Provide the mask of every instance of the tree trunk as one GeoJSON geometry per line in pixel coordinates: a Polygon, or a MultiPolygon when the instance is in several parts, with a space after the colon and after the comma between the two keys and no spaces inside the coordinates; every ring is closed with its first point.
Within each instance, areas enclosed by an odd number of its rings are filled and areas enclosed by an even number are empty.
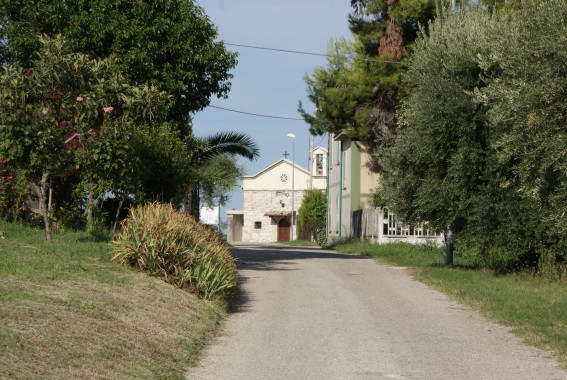
{"type": "Polygon", "coordinates": [[[87,201],[85,213],[86,213],[86,224],[87,232],[88,230],[89,232],[93,225],[93,218],[94,196],[94,184],[90,183],[89,185],[87,201]]]}
{"type": "Polygon", "coordinates": [[[50,233],[54,231],[56,233],[57,233],[59,226],[59,224],[56,218],[54,210],[56,209],[56,202],[54,201],[53,190],[53,183],[52,178],[49,178],[48,187],[47,213],[48,215],[49,220],[52,221],[53,219],[53,223],[50,223],[50,233]]]}
{"type": "Polygon", "coordinates": [[[188,188],[187,193],[187,197],[185,203],[185,213],[193,216],[198,219],[199,217],[200,200],[199,197],[199,183],[193,184],[188,188]]]}
{"type": "Polygon", "coordinates": [[[39,185],[35,183],[31,182],[31,186],[36,195],[38,199],[39,205],[39,210],[43,218],[44,223],[45,237],[47,242],[52,242],[52,238],[49,211],[50,213],[49,199],[47,195],[48,181],[49,177],[49,173],[44,173],[40,181],[39,185]]]}
{"type": "Polygon", "coordinates": [[[184,211],[185,213],[190,215],[192,210],[193,198],[193,187],[191,184],[187,190],[186,197],[186,198],[184,202],[184,211]]]}
{"type": "Polygon", "coordinates": [[[117,225],[120,212],[125,200],[125,196],[121,196],[119,202],[116,213],[113,226],[113,235],[116,231],[117,225]]]}

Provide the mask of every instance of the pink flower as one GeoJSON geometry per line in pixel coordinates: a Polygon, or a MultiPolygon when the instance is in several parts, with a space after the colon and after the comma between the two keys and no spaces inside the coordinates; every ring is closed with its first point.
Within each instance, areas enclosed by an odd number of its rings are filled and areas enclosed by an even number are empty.
{"type": "Polygon", "coordinates": [[[60,132],[64,130],[67,126],[68,125],[67,121],[63,120],[59,125],[58,127],[58,131],[60,131],[60,132]]]}
{"type": "Polygon", "coordinates": [[[77,102],[83,102],[84,98],[81,96],[77,96],[76,99],[77,102]]]}
{"type": "Polygon", "coordinates": [[[103,107],[103,111],[106,113],[108,113],[114,110],[115,109],[111,106],[107,106],[109,107],[103,107]]]}

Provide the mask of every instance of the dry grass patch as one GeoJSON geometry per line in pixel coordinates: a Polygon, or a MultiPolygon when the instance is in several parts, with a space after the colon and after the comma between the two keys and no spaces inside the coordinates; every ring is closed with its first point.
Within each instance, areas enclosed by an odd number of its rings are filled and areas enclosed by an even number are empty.
{"type": "Polygon", "coordinates": [[[0,335],[3,353],[0,357],[0,377],[28,379],[41,378],[98,378],[102,379],[129,378],[171,378],[182,372],[195,358],[193,354],[202,343],[203,336],[213,327],[210,323],[211,315],[221,312],[211,304],[205,304],[197,301],[195,296],[172,287],[156,279],[149,279],[139,274],[136,282],[127,287],[115,285],[76,281],[58,281],[44,284],[6,279],[0,280],[0,291],[10,289],[25,291],[28,296],[0,304],[0,314],[4,320],[0,335]]]}
{"type": "Polygon", "coordinates": [[[205,301],[192,294],[157,279],[110,262],[112,252],[107,242],[96,242],[79,233],[63,233],[56,236],[57,243],[46,244],[43,240],[42,232],[0,222],[0,230],[5,231],[5,239],[0,239],[0,379],[184,379],[187,368],[196,362],[198,352],[212,336],[224,314],[224,309],[216,303],[205,301]]]}

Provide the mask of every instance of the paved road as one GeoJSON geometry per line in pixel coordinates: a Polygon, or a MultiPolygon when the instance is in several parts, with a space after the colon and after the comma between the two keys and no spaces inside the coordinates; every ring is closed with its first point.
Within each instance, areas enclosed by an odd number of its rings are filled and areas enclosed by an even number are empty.
{"type": "Polygon", "coordinates": [[[514,379],[567,379],[567,373],[558,369],[556,362],[543,351],[525,346],[506,329],[487,322],[478,315],[453,302],[443,295],[411,279],[404,270],[375,264],[372,260],[315,249],[301,249],[275,246],[240,246],[233,251],[239,258],[244,292],[218,341],[207,350],[200,366],[187,373],[187,379],[287,379],[341,379],[492,379],[499,380],[514,379]]]}

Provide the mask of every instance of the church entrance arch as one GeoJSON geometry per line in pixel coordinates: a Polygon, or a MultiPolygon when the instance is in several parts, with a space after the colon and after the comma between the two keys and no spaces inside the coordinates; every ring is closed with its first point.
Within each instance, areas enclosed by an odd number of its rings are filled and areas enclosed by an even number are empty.
{"type": "Polygon", "coordinates": [[[282,218],[278,223],[277,241],[280,242],[285,241],[289,241],[290,239],[290,231],[291,231],[290,227],[291,227],[290,221],[286,218],[282,218]]]}

